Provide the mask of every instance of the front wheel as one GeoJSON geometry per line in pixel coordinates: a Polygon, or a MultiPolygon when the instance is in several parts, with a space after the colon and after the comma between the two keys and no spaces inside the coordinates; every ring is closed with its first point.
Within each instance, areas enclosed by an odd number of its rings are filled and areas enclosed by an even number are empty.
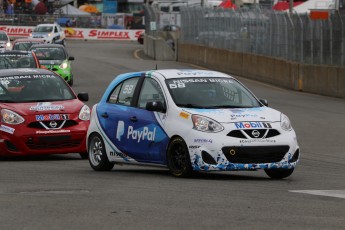
{"type": "Polygon", "coordinates": [[[114,164],[114,163],[109,162],[109,160],[106,153],[104,143],[101,136],[98,134],[94,134],[90,137],[88,149],[89,157],[89,162],[92,168],[96,171],[109,171],[113,168],[114,164]]]}
{"type": "Polygon", "coordinates": [[[295,168],[290,168],[292,169],[265,169],[265,172],[270,178],[275,179],[282,179],[288,177],[293,173],[294,169],[295,168]]]}
{"type": "Polygon", "coordinates": [[[191,162],[189,152],[186,144],[182,138],[178,137],[179,138],[174,138],[169,145],[167,151],[167,163],[171,174],[177,177],[188,177],[192,175],[193,171],[191,164],[191,162]]]}

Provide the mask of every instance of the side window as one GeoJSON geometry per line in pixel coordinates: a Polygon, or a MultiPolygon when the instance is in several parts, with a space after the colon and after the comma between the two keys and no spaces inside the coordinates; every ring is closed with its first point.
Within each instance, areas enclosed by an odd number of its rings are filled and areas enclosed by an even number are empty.
{"type": "Polygon", "coordinates": [[[116,104],[118,102],[119,94],[120,90],[122,86],[122,84],[118,84],[120,85],[117,85],[113,91],[108,99],[108,103],[116,104]]]}
{"type": "Polygon", "coordinates": [[[53,27],[55,28],[54,31],[56,34],[58,32],[58,28],[57,27],[53,27]]]}
{"type": "Polygon", "coordinates": [[[130,106],[131,102],[136,86],[138,82],[139,78],[132,78],[123,82],[122,85],[118,98],[118,104],[120,104],[130,106]]]}
{"type": "Polygon", "coordinates": [[[163,105],[165,105],[165,102],[162,90],[158,82],[151,78],[146,78],[144,82],[143,86],[141,90],[138,103],[138,107],[141,108],[145,109],[146,108],[146,104],[147,102],[158,101],[162,102],[163,105]]]}

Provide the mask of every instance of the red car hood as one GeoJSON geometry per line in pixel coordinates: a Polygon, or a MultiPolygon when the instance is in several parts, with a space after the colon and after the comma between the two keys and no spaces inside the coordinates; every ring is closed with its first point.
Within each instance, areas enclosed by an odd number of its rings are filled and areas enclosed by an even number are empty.
{"type": "Polygon", "coordinates": [[[62,101],[46,102],[41,102],[19,103],[5,103],[0,107],[5,108],[11,110],[23,116],[42,114],[68,114],[79,113],[80,109],[85,104],[77,99],[73,99],[75,100],[62,101]]]}

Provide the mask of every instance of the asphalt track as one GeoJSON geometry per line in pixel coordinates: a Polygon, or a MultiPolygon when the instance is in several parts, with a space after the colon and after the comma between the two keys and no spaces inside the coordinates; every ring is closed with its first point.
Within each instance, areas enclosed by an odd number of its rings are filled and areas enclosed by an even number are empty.
{"type": "MultiPolygon", "coordinates": [[[[234,172],[200,173],[197,177],[190,179],[180,179],[172,177],[165,168],[118,165],[110,172],[93,172],[87,160],[81,160],[77,154],[55,155],[40,157],[11,158],[0,161],[0,230],[93,229],[101,230],[118,229],[345,229],[345,122],[345,100],[283,89],[259,82],[239,77],[241,81],[259,97],[267,99],[270,106],[279,110],[288,115],[296,132],[301,149],[301,160],[293,175],[287,179],[277,181],[269,179],[263,171],[251,172],[234,172]]],[[[97,103],[108,84],[119,73],[160,68],[198,68],[185,63],[155,61],[143,56],[141,45],[135,42],[121,42],[69,41],[67,45],[69,52],[76,59],[73,64],[75,80],[74,89],[78,92],[88,92],[90,96],[89,106],[97,103]]]]}

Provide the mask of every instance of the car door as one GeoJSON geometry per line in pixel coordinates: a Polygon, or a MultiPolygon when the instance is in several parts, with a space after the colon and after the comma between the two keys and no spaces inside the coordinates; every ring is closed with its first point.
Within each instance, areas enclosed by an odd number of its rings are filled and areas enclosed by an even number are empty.
{"type": "Polygon", "coordinates": [[[128,79],[117,85],[111,93],[105,105],[97,107],[97,112],[102,128],[112,143],[122,152],[139,162],[152,163],[165,163],[165,148],[168,142],[168,137],[161,126],[162,120],[165,120],[165,115],[161,113],[159,115],[155,112],[145,110],[146,102],[154,100],[161,100],[165,103],[161,92],[153,92],[149,95],[152,90],[152,86],[141,77],[137,76],[132,78],[128,79]]]}
{"type": "Polygon", "coordinates": [[[105,133],[112,143],[122,152],[126,154],[130,157],[138,161],[143,161],[147,158],[146,155],[140,155],[133,153],[129,145],[135,143],[135,140],[127,138],[127,133],[133,131],[132,127],[134,121],[130,119],[138,108],[132,106],[135,92],[136,92],[138,83],[140,79],[140,76],[134,76],[116,85],[110,94],[106,102],[97,107],[98,118],[103,129],[105,133]]]}
{"type": "Polygon", "coordinates": [[[166,112],[157,112],[146,110],[146,105],[149,101],[153,103],[159,102],[166,108],[165,98],[159,82],[152,78],[146,77],[141,85],[141,87],[136,104],[136,108],[133,114],[129,114],[128,119],[132,120],[132,128],[128,128],[127,135],[127,140],[131,152],[137,155],[145,156],[145,162],[150,163],[160,163],[164,165],[166,157],[166,149],[170,139],[164,130],[164,122],[166,118],[166,112]]]}

